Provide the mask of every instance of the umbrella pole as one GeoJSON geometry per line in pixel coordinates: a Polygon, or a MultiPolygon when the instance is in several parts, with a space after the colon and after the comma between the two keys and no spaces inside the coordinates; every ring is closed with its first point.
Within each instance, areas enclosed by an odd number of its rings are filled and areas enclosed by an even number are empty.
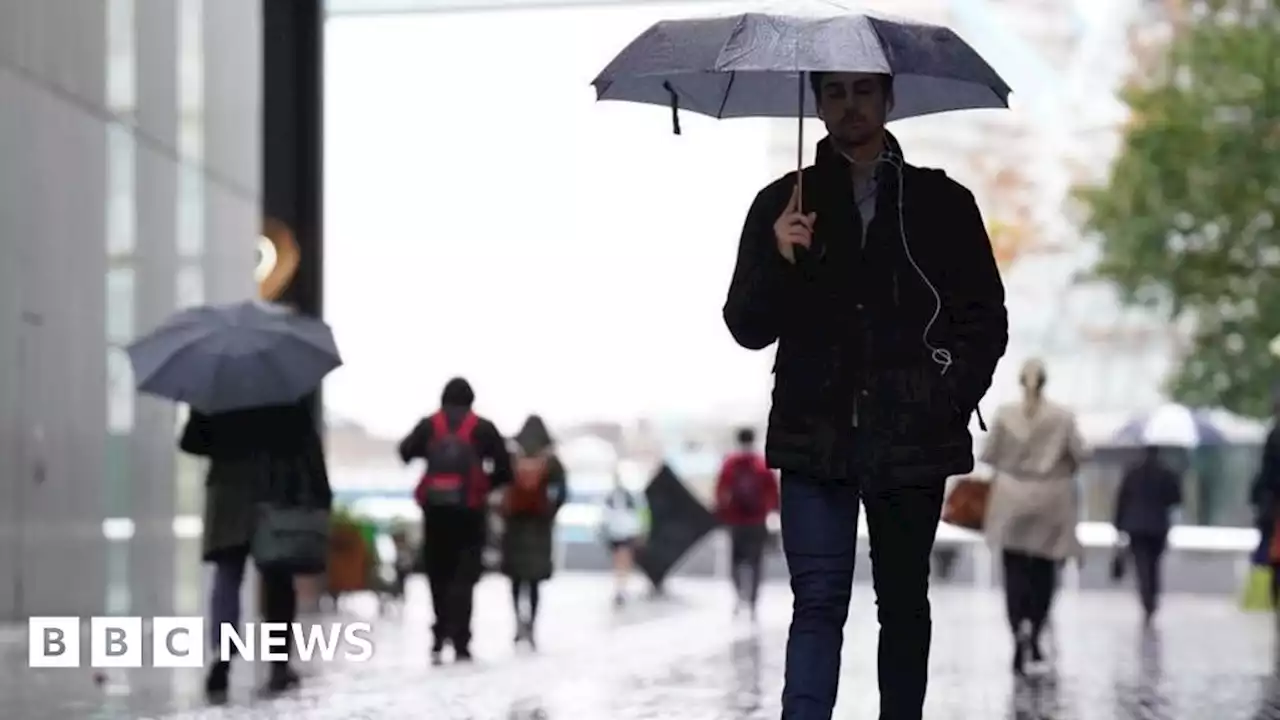
{"type": "Polygon", "coordinates": [[[805,71],[798,71],[797,75],[798,79],[798,115],[797,164],[797,210],[803,213],[803,165],[804,143],[805,77],[805,71]]]}

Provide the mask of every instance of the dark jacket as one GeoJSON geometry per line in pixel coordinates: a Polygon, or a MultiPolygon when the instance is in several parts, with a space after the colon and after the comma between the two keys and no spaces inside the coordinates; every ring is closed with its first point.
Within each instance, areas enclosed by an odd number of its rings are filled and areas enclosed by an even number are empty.
{"type": "Polygon", "coordinates": [[[1254,508],[1259,523],[1271,525],[1276,521],[1278,505],[1280,500],[1280,422],[1277,422],[1270,430],[1264,442],[1259,470],[1250,492],[1250,501],[1254,508]]]}
{"type": "Polygon", "coordinates": [[[331,506],[332,497],[321,440],[313,416],[305,406],[301,404],[260,408],[208,415],[192,411],[179,442],[181,451],[210,459],[205,486],[203,557],[212,561],[227,553],[234,554],[246,551],[253,535],[258,503],[269,501],[287,505],[303,505],[327,508],[331,506]]]}
{"type": "MultiPolygon", "coordinates": [[[[479,573],[480,555],[487,540],[487,516],[484,511],[456,510],[449,508],[428,508],[424,513],[424,561],[428,575],[445,571],[450,562],[465,562],[469,573],[479,573]]],[[[472,438],[473,446],[485,466],[492,490],[510,483],[512,477],[511,464],[504,440],[494,424],[485,418],[479,417],[472,438]]],[[[431,417],[421,420],[401,442],[398,451],[403,462],[408,463],[416,459],[425,460],[434,434],[431,417]]],[[[450,427],[457,427],[468,412],[472,412],[469,405],[446,405],[439,410],[445,414],[450,427]]]]}
{"type": "Polygon", "coordinates": [[[1005,352],[1008,337],[1003,285],[981,216],[971,192],[938,170],[880,165],[875,215],[864,240],[848,162],[824,140],[819,143],[816,164],[804,170],[803,211],[817,213],[813,247],[791,265],[778,254],[772,226],[783,211],[797,180],[793,172],[762,189],[747,215],[723,319],[737,342],[748,349],[762,349],[778,341],[774,369],[775,381],[766,447],[769,466],[818,479],[845,479],[851,474],[889,472],[897,481],[937,480],[973,470],[973,454],[968,422],[991,383],[996,364],[1005,352]],[[950,352],[951,364],[944,374],[921,338],[936,309],[937,317],[929,333],[929,344],[950,352]],[[852,455],[855,406],[858,420],[858,456],[852,455]]]}
{"type": "Polygon", "coordinates": [[[1114,525],[1118,531],[1132,536],[1165,538],[1168,534],[1171,523],[1171,511],[1182,503],[1181,480],[1175,472],[1154,459],[1147,459],[1128,470],[1123,477],[1116,497],[1114,525]]]}
{"type": "Polygon", "coordinates": [[[555,518],[567,496],[567,481],[565,468],[553,452],[552,440],[542,420],[535,416],[529,418],[514,439],[520,453],[526,456],[548,454],[546,486],[549,501],[549,512],[543,516],[519,516],[505,518],[502,547],[502,572],[514,580],[541,581],[551,578],[554,568],[554,536],[555,518]]]}

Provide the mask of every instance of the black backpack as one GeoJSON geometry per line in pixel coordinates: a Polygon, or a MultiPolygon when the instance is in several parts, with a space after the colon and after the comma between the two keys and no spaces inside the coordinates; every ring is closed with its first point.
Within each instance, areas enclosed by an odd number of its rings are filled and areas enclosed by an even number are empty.
{"type": "Polygon", "coordinates": [[[478,423],[478,417],[468,412],[456,429],[451,429],[445,414],[441,411],[431,418],[433,429],[432,437],[427,449],[427,468],[414,495],[421,506],[433,508],[456,508],[482,509],[488,494],[488,479],[484,472],[482,461],[473,443],[473,434],[478,423]]]}

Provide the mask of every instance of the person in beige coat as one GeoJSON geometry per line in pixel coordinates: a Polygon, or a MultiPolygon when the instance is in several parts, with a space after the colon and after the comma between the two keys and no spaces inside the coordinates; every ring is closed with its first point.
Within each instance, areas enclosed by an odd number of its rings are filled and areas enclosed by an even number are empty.
{"type": "Polygon", "coordinates": [[[1079,503],[1075,472],[1087,455],[1072,411],[1045,398],[1044,391],[1047,377],[1043,363],[1033,359],[1025,364],[1019,376],[1023,391],[1023,400],[999,408],[979,460],[994,469],[993,486],[987,511],[985,527],[989,544],[1001,552],[1007,611],[1015,642],[1013,669],[1018,676],[1026,674],[1028,661],[1040,663],[1044,658],[1039,641],[1056,591],[1058,567],[1067,559],[1079,556],[1080,548],[1076,532],[1079,503]]]}

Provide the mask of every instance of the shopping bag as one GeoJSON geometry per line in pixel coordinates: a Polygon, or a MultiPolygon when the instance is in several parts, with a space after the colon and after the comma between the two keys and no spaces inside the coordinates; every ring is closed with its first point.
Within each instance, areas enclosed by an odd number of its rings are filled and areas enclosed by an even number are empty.
{"type": "Polygon", "coordinates": [[[1254,565],[1249,569],[1241,601],[1241,608],[1248,612],[1266,612],[1274,609],[1271,595],[1272,575],[1273,571],[1269,566],[1261,565],[1254,565]]]}
{"type": "Polygon", "coordinates": [[[975,531],[983,531],[992,487],[990,482],[970,477],[964,477],[957,480],[946,498],[942,514],[942,521],[951,525],[975,531]]]}

